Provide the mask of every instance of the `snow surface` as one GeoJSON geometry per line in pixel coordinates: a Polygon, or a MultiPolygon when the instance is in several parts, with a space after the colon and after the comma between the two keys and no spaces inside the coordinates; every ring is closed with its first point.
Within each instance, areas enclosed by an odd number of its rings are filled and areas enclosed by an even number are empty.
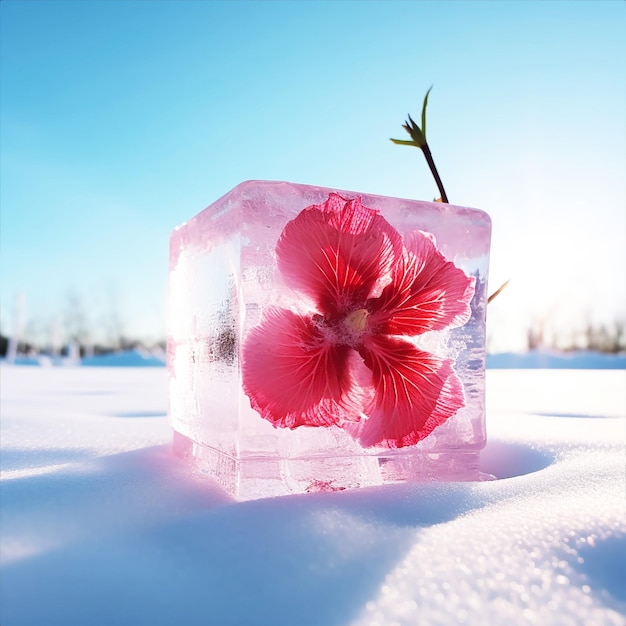
{"type": "Polygon", "coordinates": [[[166,371],[162,368],[0,368],[2,398],[0,623],[4,626],[174,626],[342,626],[467,624],[620,625],[626,624],[626,548],[625,457],[626,371],[489,370],[488,374],[488,444],[482,456],[483,470],[500,478],[486,483],[408,484],[235,503],[206,477],[194,474],[170,452],[171,433],[166,421],[166,371]]]}

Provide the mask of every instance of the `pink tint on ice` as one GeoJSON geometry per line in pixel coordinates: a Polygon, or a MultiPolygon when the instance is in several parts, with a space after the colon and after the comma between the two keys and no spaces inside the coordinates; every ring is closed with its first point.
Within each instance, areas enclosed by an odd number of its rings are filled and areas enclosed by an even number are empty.
{"type": "Polygon", "coordinates": [[[486,213],[452,205],[393,198],[283,182],[251,181],[241,184],[174,231],[170,241],[170,319],[168,340],[169,414],[175,433],[175,451],[218,480],[236,498],[243,499],[315,490],[321,483],[331,490],[410,480],[478,480],[478,453],[485,443],[484,392],[486,294],[491,224],[486,213]]]}

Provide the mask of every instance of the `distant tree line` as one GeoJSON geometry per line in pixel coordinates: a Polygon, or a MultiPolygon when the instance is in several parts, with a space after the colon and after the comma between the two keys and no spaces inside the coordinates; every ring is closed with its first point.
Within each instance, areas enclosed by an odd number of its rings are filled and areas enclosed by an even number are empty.
{"type": "MultiPolygon", "coordinates": [[[[35,317],[28,320],[23,329],[19,323],[17,353],[22,355],[69,356],[79,354],[81,357],[106,354],[118,351],[125,351],[140,348],[146,349],[165,348],[165,340],[148,343],[129,337],[115,301],[111,300],[108,306],[98,310],[98,319],[94,319],[86,311],[81,298],[77,293],[69,292],[63,309],[58,315],[45,319],[35,317]],[[96,327],[99,333],[93,332],[96,327]]],[[[10,347],[9,334],[5,331],[0,336],[0,357],[5,357],[10,347]]]]}
{"type": "MultiPolygon", "coordinates": [[[[129,339],[122,337],[113,345],[96,344],[82,343],[71,341],[57,349],[50,346],[41,346],[29,341],[19,341],[17,347],[17,353],[21,355],[68,356],[71,350],[70,346],[75,345],[80,358],[91,355],[98,355],[109,354],[114,352],[131,350],[136,349],[151,349],[158,348],[165,350],[166,344],[165,339],[148,345],[144,341],[133,339],[129,339]]],[[[6,357],[8,350],[9,338],[0,333],[0,358],[6,357]]]]}
{"type": "Polygon", "coordinates": [[[580,328],[567,330],[551,327],[547,319],[535,319],[527,331],[527,346],[529,350],[544,348],[554,349],[566,352],[578,350],[587,350],[613,354],[626,351],[626,318],[615,319],[612,323],[600,322],[593,322],[589,320],[580,328]]]}

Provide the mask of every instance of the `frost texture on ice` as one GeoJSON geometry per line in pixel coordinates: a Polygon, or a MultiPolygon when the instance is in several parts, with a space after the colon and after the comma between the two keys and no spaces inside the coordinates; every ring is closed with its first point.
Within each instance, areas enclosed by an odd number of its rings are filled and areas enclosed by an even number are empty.
{"type": "Polygon", "coordinates": [[[470,480],[479,478],[478,453],[485,443],[484,396],[486,291],[491,225],[489,217],[481,211],[446,204],[414,201],[281,182],[251,181],[241,184],[173,232],[170,245],[170,330],[168,338],[169,410],[177,453],[190,459],[240,499],[323,490],[339,490],[407,480],[470,480]],[[455,265],[476,278],[476,290],[471,304],[472,316],[463,327],[423,334],[415,339],[417,347],[454,361],[455,372],[461,380],[466,405],[419,444],[396,450],[362,447],[339,427],[277,429],[254,410],[243,391],[241,376],[241,347],[251,329],[258,325],[268,307],[278,306],[301,313],[311,305],[285,284],[277,268],[275,248],[284,226],[308,206],[325,203],[331,193],[338,193],[347,200],[359,196],[364,206],[375,209],[404,237],[417,229],[434,234],[439,250],[455,265]]]}
{"type": "Polygon", "coordinates": [[[399,626],[466,624],[470,625],[621,626],[626,622],[626,509],[624,491],[626,378],[624,371],[488,371],[486,392],[491,435],[481,459],[484,470],[499,477],[500,481],[387,485],[349,491],[290,496],[237,503],[212,481],[194,474],[172,454],[166,416],[165,371],[154,368],[1,368],[1,400],[0,623],[9,626],[54,626],[132,624],[203,626],[399,626]]]}

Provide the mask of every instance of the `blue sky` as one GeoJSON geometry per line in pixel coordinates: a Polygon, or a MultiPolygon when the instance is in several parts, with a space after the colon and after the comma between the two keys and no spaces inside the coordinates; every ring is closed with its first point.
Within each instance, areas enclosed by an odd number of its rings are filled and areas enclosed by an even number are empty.
{"type": "Polygon", "coordinates": [[[23,294],[26,332],[46,338],[54,318],[62,320],[77,302],[97,334],[117,315],[128,335],[154,339],[165,336],[168,238],[171,230],[245,179],[275,179],[402,197],[433,199],[437,190],[418,150],[391,145],[387,138],[404,136],[401,126],[408,112],[418,117],[424,92],[434,83],[429,106],[428,138],[451,202],[488,211],[494,222],[491,271],[492,288],[511,276],[511,287],[489,307],[491,331],[498,348],[517,347],[530,321],[544,317],[561,328],[582,323],[587,316],[608,322],[626,310],[626,60],[626,1],[567,2],[329,2],[105,1],[73,2],[4,0],[0,5],[1,331],[11,333],[16,295],[23,294]]]}

